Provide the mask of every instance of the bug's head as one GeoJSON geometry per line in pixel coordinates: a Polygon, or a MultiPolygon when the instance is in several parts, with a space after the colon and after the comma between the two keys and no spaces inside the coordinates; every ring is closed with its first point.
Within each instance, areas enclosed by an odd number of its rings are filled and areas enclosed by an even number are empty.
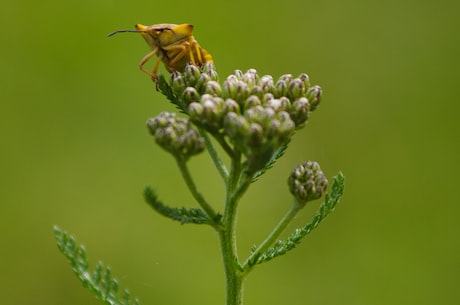
{"type": "Polygon", "coordinates": [[[189,24],[183,24],[179,25],[173,24],[159,24],[147,26],[140,24],[135,25],[136,30],[118,30],[113,32],[108,35],[109,37],[122,32],[133,32],[140,33],[144,38],[149,45],[153,48],[157,46],[166,46],[175,43],[183,41],[189,39],[192,35],[193,29],[193,25],[189,24]]]}
{"type": "Polygon", "coordinates": [[[193,29],[193,25],[187,24],[176,25],[174,24],[160,24],[149,26],[145,26],[140,24],[136,24],[136,29],[141,32],[141,33],[148,43],[150,44],[149,40],[153,40],[157,42],[159,46],[165,46],[176,43],[181,41],[186,40],[191,37],[193,29]]]}

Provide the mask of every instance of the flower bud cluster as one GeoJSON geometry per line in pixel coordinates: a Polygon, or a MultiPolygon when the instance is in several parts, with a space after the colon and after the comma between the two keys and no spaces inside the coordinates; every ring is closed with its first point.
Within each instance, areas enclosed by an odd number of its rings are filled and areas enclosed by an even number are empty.
{"type": "Polygon", "coordinates": [[[235,70],[234,73],[228,76],[221,86],[218,81],[218,75],[213,64],[208,62],[204,66],[201,72],[198,67],[191,65],[187,65],[184,72],[173,72],[171,78],[171,83],[174,94],[182,98],[185,106],[189,106],[192,102],[202,103],[202,96],[208,94],[215,97],[220,97],[225,101],[230,99],[237,103],[241,115],[246,110],[258,105],[273,107],[276,111],[281,109],[289,113],[296,125],[297,129],[301,127],[307,120],[310,113],[316,109],[319,104],[321,99],[322,91],[319,86],[311,86],[309,78],[307,74],[303,73],[296,78],[289,74],[282,75],[276,82],[271,75],[265,75],[260,77],[255,69],[250,69],[245,73],[239,70],[235,70]]]}
{"type": "Polygon", "coordinates": [[[304,73],[295,78],[290,74],[285,74],[275,81],[271,75],[259,76],[256,70],[250,69],[245,73],[239,70],[234,71],[221,85],[218,81],[218,76],[212,63],[206,63],[201,71],[196,66],[187,65],[183,73],[177,72],[172,73],[171,86],[174,94],[180,98],[192,122],[214,134],[223,133],[247,158],[256,170],[264,165],[278,148],[289,141],[295,130],[304,126],[308,119],[311,112],[316,109],[321,99],[322,92],[320,86],[311,86],[308,75],[304,73]]]}
{"type": "Polygon", "coordinates": [[[203,139],[199,135],[198,131],[193,127],[188,119],[177,117],[176,113],[162,112],[157,117],[149,119],[147,122],[147,127],[150,134],[154,136],[156,143],[160,145],[164,149],[176,156],[188,157],[202,152],[205,148],[203,139]]]}
{"type": "Polygon", "coordinates": [[[273,108],[257,105],[245,111],[243,115],[232,112],[226,116],[224,124],[226,134],[232,141],[237,148],[246,156],[248,163],[248,168],[250,172],[256,171],[264,167],[270,159],[275,151],[282,145],[288,142],[295,130],[295,125],[287,112],[283,111],[276,112],[273,108]]]}
{"type": "Polygon", "coordinates": [[[290,191],[294,196],[298,202],[303,204],[309,201],[320,198],[327,188],[328,182],[318,163],[313,161],[307,161],[302,164],[298,165],[292,172],[288,179],[288,183],[290,191]]]}

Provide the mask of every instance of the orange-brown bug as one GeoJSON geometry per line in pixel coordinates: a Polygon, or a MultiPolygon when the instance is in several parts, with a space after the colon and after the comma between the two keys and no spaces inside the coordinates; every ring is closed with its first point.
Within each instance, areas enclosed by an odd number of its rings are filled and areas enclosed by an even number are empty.
{"type": "Polygon", "coordinates": [[[135,25],[136,30],[118,30],[113,32],[108,35],[109,36],[122,32],[137,32],[141,34],[149,46],[153,50],[143,57],[139,64],[140,69],[151,76],[153,81],[157,83],[158,78],[157,74],[160,62],[163,62],[168,72],[179,71],[183,71],[187,62],[199,67],[208,62],[213,62],[212,56],[205,50],[201,47],[192,34],[194,26],[190,24],[159,24],[148,26],[140,24],[135,25]],[[155,63],[152,71],[146,70],[143,65],[156,54],[158,58],[155,63]]]}

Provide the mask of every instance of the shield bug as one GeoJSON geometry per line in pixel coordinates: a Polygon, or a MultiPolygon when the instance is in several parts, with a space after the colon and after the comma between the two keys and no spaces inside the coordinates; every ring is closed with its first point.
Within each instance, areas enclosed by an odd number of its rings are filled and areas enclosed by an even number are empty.
{"type": "Polygon", "coordinates": [[[111,33],[107,36],[112,36],[117,33],[124,32],[136,32],[140,33],[152,50],[152,51],[143,57],[139,64],[140,69],[151,76],[153,81],[157,83],[158,78],[157,74],[160,62],[163,62],[168,72],[179,71],[183,71],[187,62],[199,67],[208,62],[213,62],[212,56],[205,50],[201,47],[192,34],[194,26],[190,24],[159,24],[148,26],[140,24],[135,25],[136,30],[118,30],[111,33]],[[145,63],[151,59],[156,54],[158,58],[154,65],[153,70],[150,71],[144,68],[145,63]]]}

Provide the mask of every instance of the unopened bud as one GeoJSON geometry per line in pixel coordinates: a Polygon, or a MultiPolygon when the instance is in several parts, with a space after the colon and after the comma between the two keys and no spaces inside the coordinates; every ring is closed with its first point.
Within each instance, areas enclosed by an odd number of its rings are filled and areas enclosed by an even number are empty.
{"type": "Polygon", "coordinates": [[[224,108],[226,113],[233,112],[239,114],[240,112],[240,108],[239,104],[235,101],[231,99],[227,99],[226,101],[225,99],[225,104],[224,108]]]}
{"type": "Polygon", "coordinates": [[[296,127],[294,122],[292,120],[287,112],[281,111],[283,112],[278,113],[278,114],[277,118],[280,123],[278,127],[278,141],[280,144],[288,142],[289,140],[292,136],[296,127]]]}
{"type": "Polygon", "coordinates": [[[203,106],[199,103],[197,102],[193,102],[189,104],[188,108],[188,112],[190,119],[192,122],[196,122],[199,121],[203,114],[204,110],[203,106]]]}
{"type": "Polygon", "coordinates": [[[264,137],[264,131],[262,127],[258,124],[256,123],[252,123],[249,128],[247,137],[248,139],[247,143],[251,148],[251,146],[255,146],[256,147],[261,145],[264,137]]]}
{"type": "Polygon", "coordinates": [[[244,115],[250,123],[251,122],[256,122],[260,123],[264,122],[269,115],[270,114],[267,114],[264,107],[260,106],[255,106],[251,108],[250,108],[245,111],[244,115]]]}
{"type": "Polygon", "coordinates": [[[260,99],[264,98],[263,97],[265,92],[264,92],[262,87],[258,85],[253,87],[250,93],[250,95],[254,95],[256,96],[260,99]]]}
{"type": "Polygon", "coordinates": [[[304,83],[304,87],[306,91],[307,90],[310,88],[310,83],[309,76],[305,73],[301,73],[303,74],[300,74],[298,78],[304,83]]]}
{"type": "Polygon", "coordinates": [[[249,124],[246,119],[242,116],[236,113],[232,112],[231,112],[226,115],[224,122],[225,132],[236,144],[241,143],[242,139],[242,135],[246,134],[249,129],[249,124]]]}
{"type": "Polygon", "coordinates": [[[292,119],[295,123],[297,128],[302,127],[303,125],[307,120],[309,116],[309,102],[306,97],[301,97],[293,102],[291,109],[289,112],[292,119]]]}
{"type": "Polygon", "coordinates": [[[288,95],[291,100],[294,100],[304,96],[305,92],[305,89],[303,81],[298,78],[296,78],[292,80],[289,86],[288,95]]]}
{"type": "Polygon", "coordinates": [[[256,106],[261,105],[261,102],[258,96],[254,95],[252,95],[248,97],[244,103],[243,109],[249,109],[256,106]]]}
{"type": "Polygon", "coordinates": [[[204,73],[208,74],[213,81],[218,81],[218,75],[216,70],[214,64],[210,62],[206,62],[202,68],[203,73],[204,73]]]}
{"type": "Polygon", "coordinates": [[[278,99],[272,99],[266,102],[266,106],[271,108],[277,112],[280,111],[289,111],[291,105],[289,99],[283,96],[278,99]]]}
{"type": "Polygon", "coordinates": [[[227,77],[227,78],[224,82],[222,90],[222,94],[224,98],[233,98],[233,96],[235,96],[237,88],[237,85],[239,81],[237,77],[235,75],[231,75],[227,77]]]}
{"type": "Polygon", "coordinates": [[[199,93],[204,93],[205,89],[207,84],[211,79],[209,75],[205,73],[201,73],[199,77],[196,82],[195,87],[199,93]]]}
{"type": "Polygon", "coordinates": [[[242,76],[243,76],[243,72],[240,70],[234,70],[233,75],[238,79],[236,80],[241,80],[242,76]]]}
{"type": "Polygon", "coordinates": [[[270,75],[265,75],[261,77],[258,83],[259,86],[261,86],[263,92],[266,93],[273,93],[274,85],[273,81],[273,77],[270,75]]]}
{"type": "Polygon", "coordinates": [[[183,100],[186,105],[189,105],[190,103],[199,101],[200,96],[195,88],[191,87],[188,87],[184,90],[183,95],[183,100]]]}
{"type": "Polygon", "coordinates": [[[282,79],[281,79],[277,81],[275,88],[275,95],[278,97],[287,96],[289,88],[286,81],[282,79]]]}
{"type": "Polygon", "coordinates": [[[274,99],[274,95],[270,93],[266,93],[265,95],[264,93],[263,102],[264,104],[268,103],[270,100],[274,99]]]}
{"type": "Polygon", "coordinates": [[[184,77],[183,77],[182,73],[175,71],[171,73],[171,86],[174,93],[175,94],[177,95],[181,95],[186,87],[187,87],[185,81],[184,77]]]}
{"type": "Polygon", "coordinates": [[[206,62],[203,66],[202,68],[202,72],[207,74],[210,78],[210,79],[214,81],[218,81],[218,74],[213,63],[209,62],[206,62]]]}
{"type": "Polygon", "coordinates": [[[308,91],[306,95],[310,105],[310,111],[314,111],[318,106],[320,102],[322,93],[322,91],[321,87],[317,86],[312,86],[308,91]]]}
{"type": "Polygon", "coordinates": [[[233,99],[240,103],[243,103],[249,95],[250,90],[248,84],[242,81],[239,81],[237,85],[235,96],[234,95],[233,99]]]}
{"type": "Polygon", "coordinates": [[[289,87],[289,85],[290,83],[293,78],[292,74],[286,74],[282,75],[279,79],[280,80],[284,80],[289,87]]]}
{"type": "Polygon", "coordinates": [[[303,204],[309,201],[320,198],[326,190],[328,185],[328,181],[323,172],[322,172],[318,163],[313,161],[307,161],[302,164],[298,165],[292,172],[288,180],[289,189],[296,199],[298,203],[303,204]]]}
{"type": "Polygon", "coordinates": [[[241,78],[241,80],[245,82],[248,86],[250,90],[256,85],[259,80],[259,77],[256,70],[254,69],[249,69],[241,78]]]}
{"type": "Polygon", "coordinates": [[[206,85],[205,92],[206,94],[210,94],[216,96],[222,96],[222,89],[219,83],[215,81],[209,81],[206,85]]]}
{"type": "Polygon", "coordinates": [[[268,139],[270,139],[274,138],[278,134],[281,123],[280,121],[275,119],[276,120],[271,120],[268,124],[268,125],[266,129],[266,135],[268,139]]]}
{"type": "Polygon", "coordinates": [[[186,80],[186,84],[189,86],[194,87],[201,74],[199,68],[194,65],[190,64],[187,64],[184,70],[184,76],[186,80]]]}

